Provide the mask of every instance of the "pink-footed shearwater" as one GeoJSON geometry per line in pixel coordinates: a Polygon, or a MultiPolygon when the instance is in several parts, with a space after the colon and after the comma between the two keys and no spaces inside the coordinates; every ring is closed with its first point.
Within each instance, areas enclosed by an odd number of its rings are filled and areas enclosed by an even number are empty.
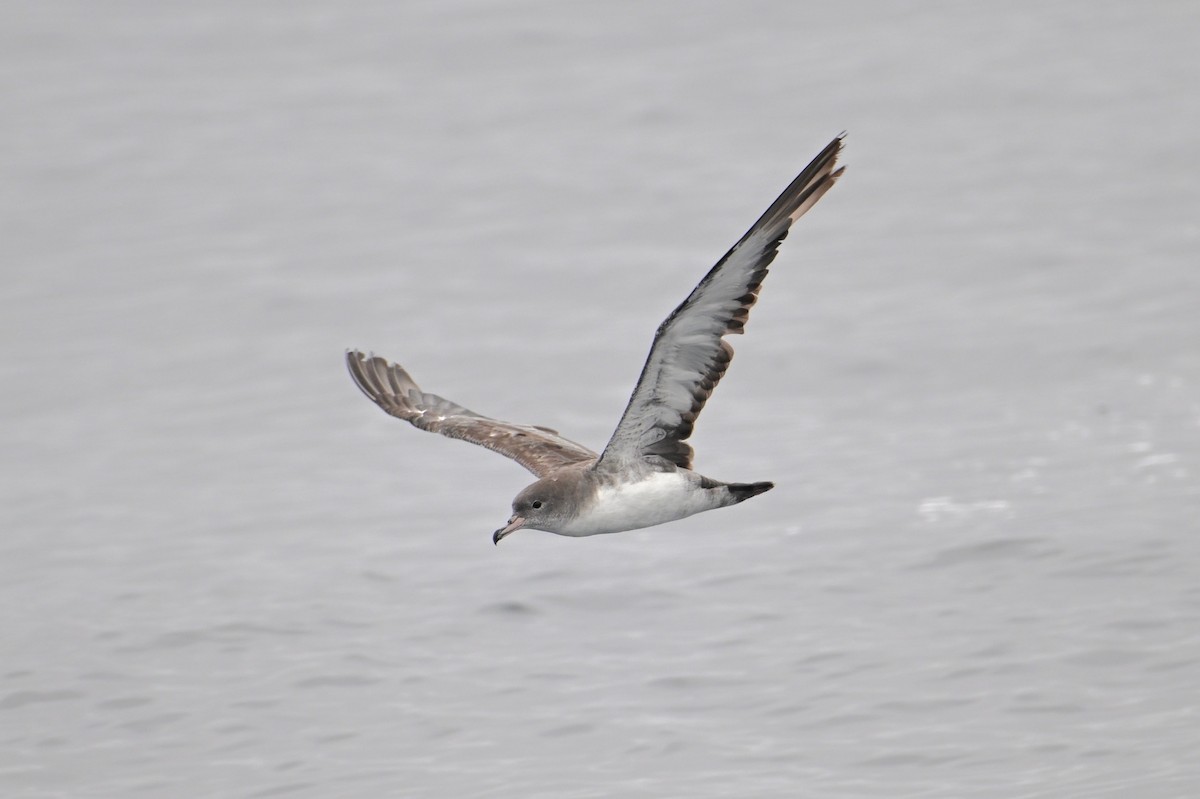
{"type": "Polygon", "coordinates": [[[809,210],[844,172],[835,168],[845,134],[832,141],[799,175],[658,328],[650,352],[625,411],[605,449],[600,455],[546,427],[514,424],[485,417],[444,398],[422,391],[404,369],[379,357],[348,350],[347,361],[351,375],[361,391],[387,413],[427,431],[481,445],[516,461],[539,478],[515,496],[509,521],[492,535],[495,543],[522,527],[577,537],[649,527],[740,502],[773,488],[772,482],[725,483],[691,471],[693,450],[686,442],[703,407],[732,360],[733,349],[722,337],[742,332],[769,266],[793,223],[809,210]]]}

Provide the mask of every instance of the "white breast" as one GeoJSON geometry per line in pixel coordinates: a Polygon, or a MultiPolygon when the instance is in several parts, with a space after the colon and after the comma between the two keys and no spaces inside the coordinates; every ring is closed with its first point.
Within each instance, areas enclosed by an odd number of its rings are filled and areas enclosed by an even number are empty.
{"type": "Polygon", "coordinates": [[[688,479],[687,473],[681,472],[652,472],[640,481],[599,487],[595,500],[568,525],[558,532],[570,536],[585,536],[617,532],[651,526],[683,518],[718,506],[719,502],[712,492],[701,488],[688,479]]]}

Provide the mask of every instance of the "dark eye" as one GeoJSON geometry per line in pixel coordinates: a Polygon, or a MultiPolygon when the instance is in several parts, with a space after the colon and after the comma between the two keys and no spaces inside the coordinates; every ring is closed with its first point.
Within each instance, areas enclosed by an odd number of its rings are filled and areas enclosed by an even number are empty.
{"type": "Polygon", "coordinates": [[[538,509],[542,508],[543,504],[542,500],[537,500],[532,503],[532,508],[537,509],[538,509]]]}

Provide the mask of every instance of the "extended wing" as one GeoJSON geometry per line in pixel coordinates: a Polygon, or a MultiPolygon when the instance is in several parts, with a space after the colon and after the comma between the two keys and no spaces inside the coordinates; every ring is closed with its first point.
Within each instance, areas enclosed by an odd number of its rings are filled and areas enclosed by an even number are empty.
{"type": "Polygon", "coordinates": [[[362,392],[388,414],[407,421],[420,429],[480,445],[514,460],[539,477],[543,477],[566,465],[595,460],[598,455],[585,447],[562,437],[556,431],[543,427],[512,424],[482,416],[439,396],[423,392],[402,367],[375,356],[367,356],[357,351],[348,351],[346,358],[350,374],[362,392]]]}
{"type": "Polygon", "coordinates": [[[722,336],[742,332],[764,277],[792,223],[810,209],[844,171],[834,168],[844,140],[839,135],[799,175],[730,251],[714,266],[683,303],[659,327],[650,352],[626,410],[595,468],[614,468],[637,459],[659,458],[684,468],[691,468],[692,448],[686,443],[695,421],[732,359],[733,349],[722,336]]]}

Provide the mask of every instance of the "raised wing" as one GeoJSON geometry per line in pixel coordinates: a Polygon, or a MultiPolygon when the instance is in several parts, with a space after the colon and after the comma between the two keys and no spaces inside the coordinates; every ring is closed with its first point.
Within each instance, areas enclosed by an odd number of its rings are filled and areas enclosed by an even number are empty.
{"type": "Polygon", "coordinates": [[[646,362],[626,410],[595,469],[616,468],[636,459],[658,458],[684,468],[691,468],[693,450],[687,443],[695,421],[732,359],[733,349],[723,336],[742,332],[767,271],[792,223],[808,211],[842,174],[843,169],[834,170],[844,137],[834,139],[801,173],[659,327],[646,362]]]}
{"type": "Polygon", "coordinates": [[[539,477],[543,477],[566,465],[596,460],[597,454],[583,446],[562,437],[554,430],[543,427],[512,424],[482,416],[439,396],[423,392],[403,368],[380,357],[369,356],[357,351],[348,351],[346,358],[350,374],[362,392],[388,414],[407,421],[420,429],[480,445],[514,460],[539,477]]]}

